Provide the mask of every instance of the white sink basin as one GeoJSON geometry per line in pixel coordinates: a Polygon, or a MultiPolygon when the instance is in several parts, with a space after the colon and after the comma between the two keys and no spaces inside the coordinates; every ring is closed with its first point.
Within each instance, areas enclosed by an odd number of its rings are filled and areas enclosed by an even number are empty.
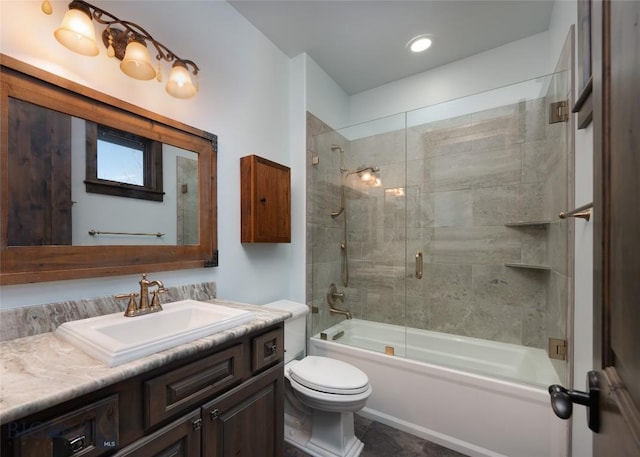
{"type": "Polygon", "coordinates": [[[92,356],[112,367],[222,331],[247,322],[253,319],[253,314],[249,311],[192,300],[184,300],[162,305],[163,311],[135,317],[125,317],[123,312],[63,323],[56,329],[55,335],[67,341],[92,356]]]}

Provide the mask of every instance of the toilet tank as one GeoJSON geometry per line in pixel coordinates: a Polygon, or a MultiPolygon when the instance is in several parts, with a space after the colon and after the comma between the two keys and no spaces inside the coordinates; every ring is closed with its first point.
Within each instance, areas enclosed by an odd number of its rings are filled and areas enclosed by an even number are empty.
{"type": "Polygon", "coordinates": [[[306,355],[305,351],[306,347],[306,317],[308,313],[308,309],[307,305],[286,300],[281,300],[274,302],[263,305],[268,308],[284,311],[292,313],[292,317],[284,321],[285,333],[285,363],[297,358],[300,358],[306,355]]]}

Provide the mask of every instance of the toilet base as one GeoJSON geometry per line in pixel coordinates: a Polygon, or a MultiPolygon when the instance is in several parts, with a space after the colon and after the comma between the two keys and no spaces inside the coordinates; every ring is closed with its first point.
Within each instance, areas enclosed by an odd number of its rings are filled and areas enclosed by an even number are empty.
{"type": "Polygon", "coordinates": [[[315,410],[312,421],[305,420],[285,413],[285,441],[297,448],[314,457],[358,457],[362,452],[364,445],[354,434],[353,421],[353,413],[340,413],[319,411],[315,410]]]}

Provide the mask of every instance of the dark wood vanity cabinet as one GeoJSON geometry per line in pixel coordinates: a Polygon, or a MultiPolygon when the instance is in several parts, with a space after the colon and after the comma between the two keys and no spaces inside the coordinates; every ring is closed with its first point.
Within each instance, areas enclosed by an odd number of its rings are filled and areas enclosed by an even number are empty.
{"type": "Polygon", "coordinates": [[[148,457],[152,456],[191,457],[198,457],[202,455],[201,450],[201,414],[199,410],[196,410],[153,433],[138,440],[133,444],[118,452],[115,456],[122,457],[148,457]]]}
{"type": "Polygon", "coordinates": [[[284,396],[283,323],[244,336],[221,346],[150,371],[19,420],[2,426],[2,445],[0,455],[10,457],[64,457],[71,456],[94,457],[110,456],[121,457],[181,456],[188,457],[280,457],[283,452],[284,426],[284,396]]]}
{"type": "Polygon", "coordinates": [[[279,457],[283,454],[280,436],[284,437],[284,412],[280,407],[280,400],[283,396],[284,381],[275,371],[269,370],[204,405],[202,409],[203,429],[203,456],[210,457],[254,456],[267,457],[279,457]]]}
{"type": "Polygon", "coordinates": [[[10,423],[3,431],[3,449],[0,455],[12,455],[16,457],[43,457],[51,455],[57,457],[75,455],[86,457],[96,457],[104,455],[108,455],[109,451],[115,449],[119,440],[119,416],[118,397],[115,393],[100,400],[89,403],[65,414],[59,415],[43,421],[27,419],[10,423]],[[5,454],[5,437],[11,437],[13,454],[5,454]]]}
{"type": "Polygon", "coordinates": [[[266,242],[271,243],[291,243],[291,197],[290,168],[255,155],[240,158],[241,180],[241,243],[248,243],[266,242]]]}

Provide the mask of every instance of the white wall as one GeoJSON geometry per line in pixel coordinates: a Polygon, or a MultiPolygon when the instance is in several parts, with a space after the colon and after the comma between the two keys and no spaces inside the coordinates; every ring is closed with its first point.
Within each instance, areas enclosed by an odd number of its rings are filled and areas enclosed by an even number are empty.
{"type": "Polygon", "coordinates": [[[307,104],[306,109],[334,129],[349,125],[349,106],[350,98],[342,88],[308,55],[304,54],[306,71],[307,99],[307,104]]]}
{"type": "Polygon", "coordinates": [[[300,303],[306,302],[306,180],[306,107],[307,103],[306,60],[306,55],[302,54],[290,60],[289,71],[290,87],[291,139],[291,175],[292,191],[291,196],[292,212],[301,216],[291,220],[292,239],[297,239],[305,241],[292,246],[290,286],[290,295],[291,299],[300,303]]]}
{"type": "Polygon", "coordinates": [[[349,126],[386,116],[412,110],[463,97],[534,78],[546,74],[548,54],[548,33],[544,32],[470,57],[351,96],[350,101],[349,126]]]}
{"type": "MultiPolygon", "coordinates": [[[[303,53],[290,60],[289,69],[290,91],[290,109],[291,123],[290,127],[292,182],[292,211],[302,216],[292,219],[292,237],[306,241],[306,198],[307,168],[306,111],[310,112],[330,125],[343,125],[348,119],[348,96],[322,68],[305,53],[303,53]]],[[[297,243],[292,246],[290,281],[290,299],[303,303],[306,301],[306,243],[297,243]]]]}
{"type": "MultiPolygon", "coordinates": [[[[60,45],[53,37],[53,31],[60,23],[69,2],[53,1],[54,14],[48,17],[41,12],[39,0],[17,1],[3,0],[0,4],[0,51],[6,54],[100,91],[218,135],[218,230],[220,267],[214,268],[154,273],[149,277],[160,279],[168,286],[205,281],[216,281],[220,298],[259,303],[290,297],[291,252],[305,241],[297,231],[291,244],[241,245],[240,239],[239,158],[245,155],[256,154],[290,166],[289,111],[289,59],[225,1],[184,1],[180,2],[138,1],[134,2],[104,1],[99,5],[119,17],[138,23],[181,57],[194,60],[200,68],[200,93],[190,100],[178,100],[167,95],[162,84],[132,80],[118,70],[117,61],[106,58],[104,47],[99,56],[91,58],[75,54],[60,45]]],[[[138,275],[1,287],[1,304],[3,308],[106,295],[136,290],[138,275]]],[[[294,221],[305,217],[298,205],[293,208],[292,217],[294,221]]],[[[165,82],[170,68],[166,64],[163,68],[165,82]]]]}

